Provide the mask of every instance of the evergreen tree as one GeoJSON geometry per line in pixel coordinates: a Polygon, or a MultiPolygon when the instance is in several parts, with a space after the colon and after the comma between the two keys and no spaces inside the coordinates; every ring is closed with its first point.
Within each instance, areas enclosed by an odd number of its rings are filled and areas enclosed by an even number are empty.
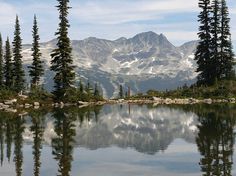
{"type": "Polygon", "coordinates": [[[211,79],[212,84],[217,78],[219,81],[220,77],[220,74],[221,70],[220,66],[221,64],[218,49],[219,51],[219,43],[220,25],[220,19],[221,21],[220,12],[220,5],[219,0],[213,0],[212,4],[212,8],[211,27],[211,48],[211,69],[212,81],[211,79]]]}
{"type": "Polygon", "coordinates": [[[3,84],[3,77],[4,79],[3,72],[3,46],[2,37],[0,33],[0,88],[2,88],[3,84]]]}
{"type": "Polygon", "coordinates": [[[219,36],[220,42],[220,49],[219,53],[220,57],[221,77],[224,78],[230,78],[232,74],[233,70],[233,65],[234,57],[232,43],[231,38],[230,27],[229,23],[230,23],[229,13],[228,8],[226,2],[226,0],[221,0],[221,11],[220,9],[221,15],[221,23],[220,38],[219,36]]]}
{"type": "Polygon", "coordinates": [[[13,47],[13,83],[14,89],[18,92],[22,91],[24,88],[24,81],[25,83],[24,76],[25,76],[24,71],[22,65],[22,57],[21,53],[22,47],[22,40],[20,34],[21,34],[20,30],[20,26],[18,16],[16,16],[15,30],[14,34],[13,47]]]}
{"type": "Polygon", "coordinates": [[[4,70],[5,82],[5,86],[9,89],[13,88],[12,87],[13,81],[12,66],[12,62],[11,57],[12,59],[10,44],[8,36],[7,38],[5,48],[5,53],[4,57],[5,63],[4,70]]]}
{"type": "Polygon", "coordinates": [[[33,37],[32,49],[33,53],[32,52],[33,61],[31,66],[29,66],[30,70],[29,69],[29,74],[31,78],[31,85],[34,86],[38,86],[40,81],[40,77],[43,75],[43,63],[40,58],[41,56],[39,42],[40,38],[38,33],[38,29],[37,20],[36,16],[34,16],[33,33],[32,35],[33,37]]]}
{"type": "Polygon", "coordinates": [[[123,98],[124,94],[123,96],[123,87],[124,86],[120,85],[119,90],[119,98],[123,98]]]}
{"type": "Polygon", "coordinates": [[[94,96],[99,96],[99,92],[97,83],[95,83],[94,94],[94,96]]]}
{"type": "Polygon", "coordinates": [[[84,89],[84,87],[82,81],[80,79],[79,88],[80,92],[83,93],[84,89]]]}
{"type": "Polygon", "coordinates": [[[210,0],[199,0],[199,6],[202,10],[199,15],[199,20],[200,24],[198,36],[200,41],[195,54],[195,59],[198,65],[197,72],[199,73],[198,78],[198,84],[207,84],[212,78],[211,58],[211,51],[210,46],[211,42],[210,25],[210,13],[211,9],[210,4],[210,0]]]}
{"type": "Polygon", "coordinates": [[[62,98],[66,90],[66,89],[70,88],[74,81],[75,75],[72,57],[72,49],[70,45],[70,40],[68,36],[68,30],[69,26],[70,26],[67,18],[68,14],[68,10],[70,7],[68,6],[69,0],[57,0],[59,4],[57,7],[60,15],[59,16],[60,23],[59,24],[58,32],[54,34],[57,35],[57,48],[53,51],[51,55],[52,58],[51,65],[52,63],[51,70],[56,72],[56,74],[54,78],[55,85],[55,89],[54,93],[58,99],[62,98]]]}

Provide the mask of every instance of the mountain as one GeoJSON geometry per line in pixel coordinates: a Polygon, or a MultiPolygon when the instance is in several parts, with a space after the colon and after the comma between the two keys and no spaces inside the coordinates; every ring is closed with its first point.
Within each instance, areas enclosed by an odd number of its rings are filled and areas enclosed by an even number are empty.
{"type": "MultiPolygon", "coordinates": [[[[86,83],[88,80],[93,83],[98,82],[101,90],[105,97],[114,97],[118,95],[118,88],[120,84],[124,85],[126,91],[129,86],[132,92],[145,92],[150,89],[159,89],[157,90],[173,89],[186,83],[189,84],[194,82],[197,74],[195,73],[196,65],[193,55],[197,45],[198,41],[193,41],[186,43],[179,47],[177,47],[170,43],[166,37],[162,34],[159,35],[153,32],[145,32],[128,39],[123,37],[113,41],[92,37],[82,40],[75,40],[71,41],[73,52],[74,64],[76,67],[76,81],[82,80],[86,83]]],[[[50,64],[50,53],[56,46],[56,39],[41,44],[42,57],[44,61],[44,65],[46,70],[43,81],[44,84],[47,89],[51,90],[53,86],[52,77],[53,79],[53,73],[49,70],[50,64]]],[[[23,52],[25,66],[29,65],[32,61],[31,54],[31,45],[23,45],[23,52]]]]}

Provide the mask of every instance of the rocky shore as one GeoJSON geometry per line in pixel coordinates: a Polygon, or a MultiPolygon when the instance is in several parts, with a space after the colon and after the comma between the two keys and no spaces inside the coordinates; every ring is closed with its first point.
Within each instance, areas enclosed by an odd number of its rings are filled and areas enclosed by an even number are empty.
{"type": "Polygon", "coordinates": [[[113,104],[120,103],[138,104],[177,104],[181,105],[188,104],[198,104],[202,103],[205,104],[222,103],[230,103],[234,104],[236,103],[236,99],[235,98],[223,99],[198,99],[192,98],[178,99],[162,98],[154,97],[150,100],[149,99],[145,100],[126,100],[122,99],[116,100],[109,100],[108,102],[113,104]]]}
{"type": "MultiPolygon", "coordinates": [[[[77,103],[62,103],[64,102],[48,104],[46,106],[49,106],[53,108],[62,108],[71,106],[75,106],[79,108],[90,106],[102,105],[109,104],[152,104],[156,105],[163,104],[169,105],[173,104],[177,105],[192,104],[198,104],[202,103],[204,104],[225,103],[229,103],[234,104],[236,103],[236,99],[235,98],[221,99],[210,99],[212,98],[206,99],[197,99],[193,98],[177,99],[164,98],[154,97],[151,99],[129,100],[122,99],[114,100],[110,100],[94,102],[84,102],[80,101],[77,103]]],[[[11,100],[7,100],[3,102],[0,102],[0,110],[8,112],[11,112],[16,113],[19,108],[23,109],[27,109],[31,108],[38,109],[42,106],[45,106],[44,104],[40,104],[39,102],[28,103],[22,104],[18,104],[17,99],[13,99],[11,100]]]]}

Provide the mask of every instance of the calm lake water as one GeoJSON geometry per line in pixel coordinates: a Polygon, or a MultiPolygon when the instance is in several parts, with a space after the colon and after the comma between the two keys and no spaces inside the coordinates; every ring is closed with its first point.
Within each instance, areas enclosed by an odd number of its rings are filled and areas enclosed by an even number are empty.
{"type": "Polygon", "coordinates": [[[106,106],[80,109],[76,108],[62,109],[56,109],[51,111],[45,110],[40,111],[32,110],[25,116],[19,116],[12,114],[0,113],[0,158],[1,162],[0,171],[0,176],[40,176],[54,176],[58,175],[63,176],[174,176],[210,176],[214,175],[221,176],[230,176],[236,175],[236,168],[234,163],[236,156],[234,152],[235,145],[236,106],[230,105],[203,105],[169,106],[107,105],[106,106]]]}

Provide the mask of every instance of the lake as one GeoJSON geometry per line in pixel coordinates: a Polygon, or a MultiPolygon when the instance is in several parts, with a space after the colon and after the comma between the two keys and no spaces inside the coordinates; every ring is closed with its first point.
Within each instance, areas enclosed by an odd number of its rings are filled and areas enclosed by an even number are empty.
{"type": "Polygon", "coordinates": [[[220,104],[222,105],[204,105],[166,106],[162,105],[158,106],[148,105],[107,105],[99,107],[83,108],[81,109],[77,108],[30,110],[27,115],[23,115],[11,114],[3,112],[0,113],[0,158],[1,162],[0,171],[0,176],[22,176],[52,176],[56,175],[65,176],[158,176],[198,176],[202,175],[207,176],[215,175],[220,176],[227,176],[236,175],[236,168],[234,162],[236,158],[236,154],[234,153],[235,145],[236,105],[220,104]]]}

